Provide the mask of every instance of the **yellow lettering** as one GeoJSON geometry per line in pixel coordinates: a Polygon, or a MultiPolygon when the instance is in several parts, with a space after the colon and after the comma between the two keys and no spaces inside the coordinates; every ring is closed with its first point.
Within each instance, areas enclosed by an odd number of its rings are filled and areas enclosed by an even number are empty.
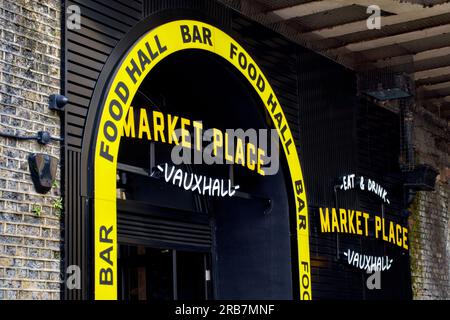
{"type": "Polygon", "coordinates": [[[234,163],[232,155],[229,154],[229,149],[230,143],[228,133],[225,132],[224,135],[225,139],[224,140],[225,148],[224,157],[226,161],[226,162],[230,163],[234,163]]]}
{"type": "Polygon", "coordinates": [[[354,219],[354,210],[348,210],[349,214],[348,219],[348,223],[349,233],[354,234],[356,234],[356,232],[353,221],[354,219]]]}
{"type": "Polygon", "coordinates": [[[161,142],[165,142],[164,129],[164,116],[161,112],[157,111],[153,111],[153,121],[154,137],[154,141],[159,141],[158,135],[161,139],[161,142]]]}
{"type": "Polygon", "coordinates": [[[202,131],[203,127],[202,122],[198,121],[193,121],[193,125],[195,132],[195,148],[197,151],[201,151],[202,143],[202,131]]]}
{"type": "Polygon", "coordinates": [[[151,136],[149,128],[148,118],[147,114],[146,109],[140,109],[140,114],[139,127],[138,138],[141,139],[142,139],[144,132],[147,136],[147,140],[151,140],[151,136]]]}
{"type": "Polygon", "coordinates": [[[395,236],[394,225],[392,221],[390,221],[389,226],[389,242],[393,243],[394,244],[396,243],[395,238],[395,236]]]}
{"type": "Polygon", "coordinates": [[[330,232],[330,226],[329,213],[329,209],[327,208],[325,209],[325,213],[324,213],[322,208],[319,208],[320,215],[321,231],[322,232],[330,232]]]}
{"type": "Polygon", "coordinates": [[[265,172],[263,168],[262,167],[264,163],[263,160],[264,155],[265,157],[265,153],[263,149],[258,148],[257,155],[257,173],[264,176],[265,174],[265,172]]]}
{"type": "Polygon", "coordinates": [[[375,216],[375,236],[378,240],[379,236],[379,232],[381,231],[381,218],[379,216],[375,216]]]}
{"type": "Polygon", "coordinates": [[[361,224],[361,211],[356,211],[356,231],[358,235],[362,235],[361,224]]]}
{"type": "Polygon", "coordinates": [[[407,228],[403,227],[402,226],[403,234],[403,248],[406,250],[408,250],[407,237],[408,232],[407,228]]]}
{"type": "Polygon", "coordinates": [[[397,246],[402,247],[402,239],[401,235],[402,229],[401,225],[397,224],[396,225],[396,242],[397,246]]]}
{"type": "Polygon", "coordinates": [[[256,163],[254,159],[253,159],[255,156],[256,148],[253,144],[249,143],[248,142],[246,150],[247,164],[247,168],[252,171],[255,170],[255,165],[256,163]]]}
{"type": "Polygon", "coordinates": [[[216,157],[218,154],[218,149],[223,147],[223,138],[222,133],[219,129],[213,128],[213,153],[216,157]]]}
{"type": "Polygon", "coordinates": [[[332,232],[339,232],[339,227],[337,215],[336,210],[335,208],[332,208],[332,232]]]}
{"type": "Polygon", "coordinates": [[[388,238],[385,232],[386,231],[385,228],[385,220],[386,219],[382,218],[382,237],[383,241],[384,241],[388,242],[388,238]]]}
{"type": "Polygon", "coordinates": [[[348,232],[346,222],[347,224],[346,210],[344,209],[339,209],[340,219],[340,224],[341,232],[346,233],[348,232]]]}
{"type": "Polygon", "coordinates": [[[189,131],[185,128],[190,125],[190,120],[185,118],[181,118],[181,144],[183,147],[190,148],[191,146],[191,144],[188,138],[189,138],[189,131]]]}
{"type": "Polygon", "coordinates": [[[368,224],[369,214],[365,212],[364,211],[363,216],[365,223],[365,236],[368,236],[369,235],[368,230],[368,224]]]}
{"type": "Polygon", "coordinates": [[[175,131],[176,124],[178,120],[178,116],[173,116],[169,114],[168,113],[168,118],[167,122],[168,126],[167,127],[168,143],[171,144],[173,143],[173,140],[177,146],[179,143],[178,138],[175,131]]]}
{"type": "Polygon", "coordinates": [[[134,110],[132,106],[129,107],[128,115],[124,124],[123,129],[123,135],[127,137],[131,137],[134,138],[135,136],[135,127],[134,114],[134,110]]]}
{"type": "Polygon", "coordinates": [[[243,166],[245,166],[244,159],[243,143],[242,139],[238,138],[236,141],[236,149],[235,162],[236,164],[240,164],[243,166]]]}

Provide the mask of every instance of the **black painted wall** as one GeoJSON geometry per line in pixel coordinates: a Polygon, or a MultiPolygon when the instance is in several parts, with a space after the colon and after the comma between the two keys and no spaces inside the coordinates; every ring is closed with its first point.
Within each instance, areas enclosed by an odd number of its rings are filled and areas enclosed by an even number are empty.
{"type": "MultiPolygon", "coordinates": [[[[314,299],[411,299],[411,290],[409,270],[409,256],[407,251],[373,238],[350,235],[322,234],[320,228],[319,207],[335,207],[362,210],[376,215],[381,215],[381,201],[375,196],[369,193],[360,191],[338,191],[335,196],[334,189],[338,178],[352,173],[374,179],[381,184],[389,191],[391,204],[385,207],[385,218],[407,226],[407,222],[402,216],[402,184],[398,162],[399,154],[399,122],[398,115],[374,105],[356,94],[356,76],[352,71],[302,48],[298,48],[298,70],[300,157],[305,180],[310,216],[310,245],[312,269],[313,295],[314,299]],[[381,272],[381,290],[369,290],[366,285],[368,274],[346,264],[342,253],[348,249],[371,255],[383,256],[387,255],[394,259],[392,270],[381,272]]],[[[369,225],[374,223],[372,218],[369,225]]]]}
{"type": "MultiPolygon", "coordinates": [[[[337,259],[337,247],[354,246],[362,249],[374,245],[373,241],[366,242],[354,237],[341,237],[338,242],[334,235],[321,236],[318,224],[318,206],[335,206],[333,187],[336,178],[344,174],[354,172],[375,178],[389,188],[393,197],[393,203],[387,214],[391,219],[400,221],[401,197],[398,163],[398,117],[388,111],[376,107],[356,97],[356,79],[352,72],[289,41],[212,0],[114,0],[65,0],[66,7],[73,4],[80,6],[82,14],[82,30],[64,30],[64,92],[70,101],[65,110],[65,156],[64,165],[66,218],[65,223],[65,265],[77,264],[81,266],[83,273],[83,290],[69,290],[65,297],[71,299],[92,298],[91,275],[91,201],[81,177],[86,174],[84,168],[87,150],[82,150],[83,138],[92,132],[86,123],[90,102],[101,71],[119,41],[144,17],[164,10],[181,9],[196,9],[201,16],[206,16],[235,37],[254,58],[268,78],[276,93],[290,123],[299,153],[304,174],[310,215],[310,243],[314,299],[341,298],[409,298],[410,294],[408,256],[387,247],[385,251],[396,255],[395,267],[382,284],[383,289],[375,293],[365,289],[365,274],[347,267],[337,259]]],[[[365,208],[371,212],[379,210],[379,204],[365,194],[347,193],[339,196],[339,206],[365,208]]],[[[291,241],[295,243],[295,232],[291,231],[291,241]]],[[[293,284],[297,283],[293,272],[293,284]]]]}

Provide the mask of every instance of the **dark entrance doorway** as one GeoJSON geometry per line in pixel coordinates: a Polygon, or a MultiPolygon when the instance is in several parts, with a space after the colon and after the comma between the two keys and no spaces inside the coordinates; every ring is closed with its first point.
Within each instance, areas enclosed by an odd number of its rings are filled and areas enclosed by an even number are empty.
{"type": "Polygon", "coordinates": [[[209,254],[200,252],[175,250],[171,249],[159,249],[142,246],[121,244],[119,250],[119,258],[118,262],[120,278],[119,287],[119,300],[205,300],[211,297],[209,281],[210,281],[209,258],[209,254]]]}

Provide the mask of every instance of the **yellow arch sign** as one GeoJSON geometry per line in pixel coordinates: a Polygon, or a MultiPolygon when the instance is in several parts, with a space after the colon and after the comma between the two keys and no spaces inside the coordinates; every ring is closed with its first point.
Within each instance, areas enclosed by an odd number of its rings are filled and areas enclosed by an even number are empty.
{"type": "Polygon", "coordinates": [[[206,50],[223,58],[241,72],[253,87],[270,115],[278,132],[288,163],[296,205],[296,211],[299,269],[300,295],[302,299],[311,299],[311,281],[310,272],[308,211],[302,173],[292,134],[283,111],[273,90],[258,66],[246,51],[232,38],[216,27],[199,21],[189,20],[177,20],[161,25],[142,36],[129,50],[119,64],[110,82],[100,117],[100,124],[95,142],[94,169],[94,205],[95,215],[94,219],[95,253],[94,263],[95,299],[117,299],[117,239],[116,180],[117,158],[121,135],[128,110],[135,94],[148,73],[161,61],[173,53],[187,49],[206,50]]]}

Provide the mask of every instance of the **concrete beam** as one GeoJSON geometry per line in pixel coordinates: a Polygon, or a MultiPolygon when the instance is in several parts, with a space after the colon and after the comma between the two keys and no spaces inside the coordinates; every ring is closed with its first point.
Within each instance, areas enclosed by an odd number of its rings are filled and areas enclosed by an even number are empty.
{"type": "Polygon", "coordinates": [[[334,50],[338,53],[340,52],[345,48],[353,52],[357,52],[396,44],[400,45],[403,43],[433,36],[450,33],[450,24],[426,29],[418,31],[409,32],[387,37],[380,38],[372,40],[359,42],[360,43],[352,43],[340,48],[334,50]]]}
{"type": "Polygon", "coordinates": [[[426,85],[422,86],[423,89],[427,91],[439,90],[444,89],[450,89],[450,81],[446,82],[444,82],[436,84],[430,85],[426,85]]]}
{"type": "MultiPolygon", "coordinates": [[[[384,27],[397,24],[406,23],[410,21],[426,18],[441,14],[446,12],[450,12],[450,3],[445,4],[428,8],[422,8],[419,10],[381,18],[381,31],[384,27]]],[[[363,21],[359,21],[328,28],[317,30],[311,32],[303,33],[304,40],[313,40],[323,38],[332,38],[363,31],[368,31],[366,23],[364,19],[363,21]]],[[[405,24],[405,30],[407,30],[407,24],[405,24]]]]}
{"type": "Polygon", "coordinates": [[[433,78],[445,75],[450,75],[450,66],[446,66],[448,67],[444,67],[432,69],[421,71],[415,72],[414,77],[416,81],[419,80],[424,80],[433,78]]]}
{"type": "MultiPolygon", "coordinates": [[[[382,68],[393,67],[406,64],[416,64],[430,59],[437,58],[443,58],[450,55],[450,46],[434,49],[420,52],[416,54],[399,56],[392,57],[379,60],[370,64],[361,66],[362,69],[375,68],[382,68]]],[[[348,50],[344,53],[348,54],[348,50]]]]}

